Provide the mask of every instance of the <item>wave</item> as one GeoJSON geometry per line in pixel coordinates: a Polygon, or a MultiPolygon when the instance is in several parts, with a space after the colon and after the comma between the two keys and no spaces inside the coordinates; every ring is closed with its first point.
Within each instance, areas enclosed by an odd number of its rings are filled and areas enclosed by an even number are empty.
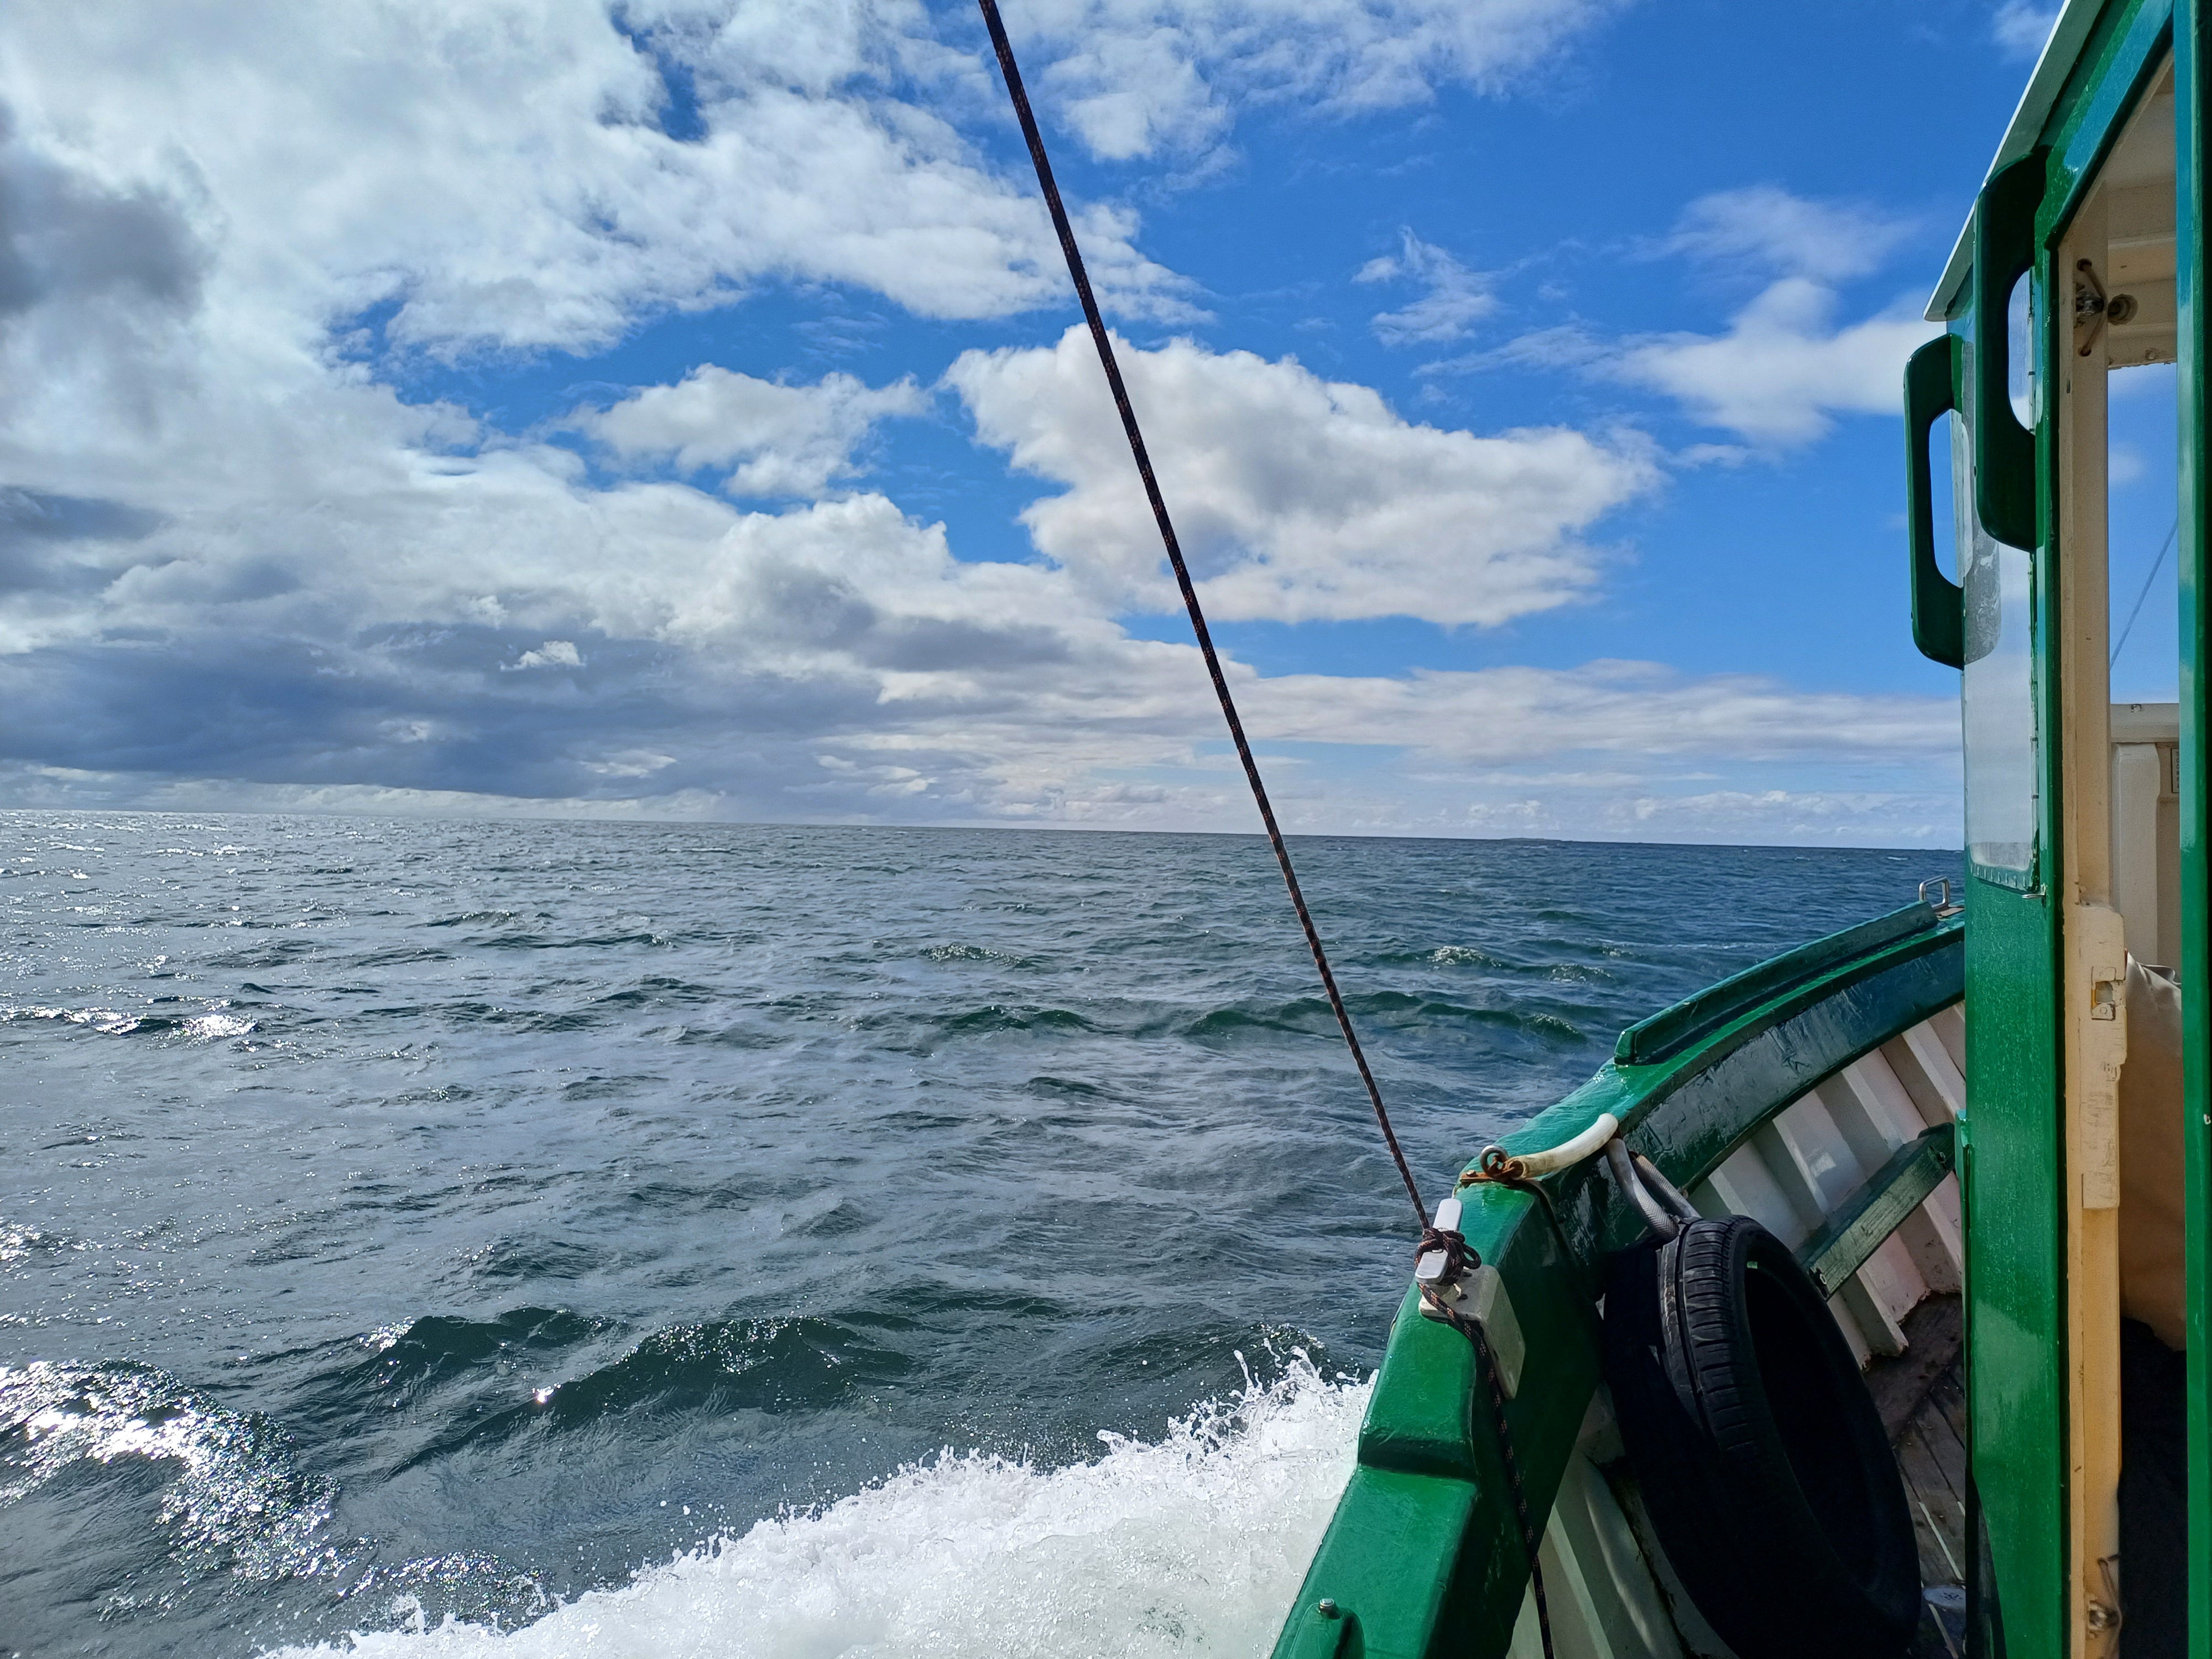
{"type": "Polygon", "coordinates": [[[1473,946],[1448,945],[1437,948],[1425,960],[1439,966],[1475,966],[1501,969],[1514,966],[1502,958],[1473,946]]]}
{"type": "Polygon", "coordinates": [[[1298,1352],[1280,1376],[1204,1403],[1152,1443],[1101,1433],[1105,1452],[1093,1462],[1049,1469],[993,1453],[944,1451],[834,1504],[761,1522],[638,1572],[620,1587],[589,1592],[518,1628],[449,1618],[432,1626],[414,1596],[396,1596],[384,1609],[397,1628],[356,1630],[341,1642],[276,1650],[281,1655],[455,1656],[528,1659],[588,1651],[613,1659],[902,1656],[1149,1656],[1265,1654],[1318,1543],[1352,1463],[1366,1384],[1324,1376],[1298,1352]]]}
{"type": "Polygon", "coordinates": [[[101,1034],[116,1036],[178,1034],[191,1041],[207,1041],[246,1036],[256,1029],[253,1019],[224,1011],[228,1004],[218,1000],[204,1012],[192,1016],[136,1015],[101,1007],[76,1008],[41,1006],[0,1006],[0,1025],[21,1020],[46,1021],[80,1026],[101,1034]]]}
{"type": "MultiPolygon", "coordinates": [[[[445,1413],[395,1467],[414,1468],[524,1437],[560,1436],[625,1418],[757,1412],[769,1415],[815,1410],[846,1401],[856,1391],[893,1381],[911,1370],[909,1358],[836,1321],[758,1316],[667,1327],[647,1334],[611,1361],[560,1381],[547,1381],[495,1405],[478,1395],[445,1413]]],[[[423,1401],[436,1390],[520,1370],[558,1369],[562,1355],[611,1334],[610,1324],[556,1310],[524,1307],[488,1322],[431,1316],[364,1338],[369,1358],[348,1359],[310,1403],[320,1418],[355,1410],[373,1399],[386,1407],[423,1401]]]]}
{"type": "Polygon", "coordinates": [[[350,1386],[369,1391],[402,1390],[410,1394],[455,1376],[497,1362],[561,1352],[601,1334],[606,1323],[558,1309],[527,1307],[513,1310],[486,1322],[431,1315],[370,1334],[360,1340],[373,1357],[348,1367],[343,1376],[350,1386]]]}
{"type": "Polygon", "coordinates": [[[125,1363],[99,1366],[35,1361],[21,1367],[0,1367],[0,1508],[20,1503],[78,1465],[133,1459],[176,1465],[177,1474],[162,1487],[155,1519],[171,1554],[189,1571],[266,1580],[328,1571],[337,1560],[337,1551],[322,1533],[337,1493],[335,1483],[298,1468],[289,1437],[265,1417],[222,1407],[164,1371],[125,1363]]]}
{"type": "Polygon", "coordinates": [[[945,944],[929,947],[920,953],[924,959],[941,964],[962,962],[990,962],[1017,968],[1030,969],[1038,965],[1035,957],[1006,952],[983,946],[964,944],[945,944]]]}
{"type": "Polygon", "coordinates": [[[629,988],[601,996],[595,1006],[605,1007],[636,1008],[712,1003],[722,994],[711,987],[669,975],[651,975],[629,988]]]}
{"type": "MultiPolygon", "coordinates": [[[[1581,1042],[1585,1034],[1573,1020],[1553,1012],[1522,1006],[1495,1008],[1478,1007],[1389,990],[1347,996],[1346,1007],[1361,1023],[1394,1029],[1463,1026],[1540,1038],[1548,1042],[1581,1042]]],[[[1337,1030],[1328,1003],[1317,996],[1269,1006],[1249,1006],[1216,1009],[1187,1024],[1182,1034],[1196,1041],[1217,1042],[1243,1039],[1255,1034],[1291,1033],[1333,1037],[1337,1030]]]]}
{"type": "Polygon", "coordinates": [[[469,943],[483,949],[546,950],[562,951],[604,949],[628,945],[669,946],[674,935],[647,928],[574,937],[550,937],[538,933],[493,934],[471,939],[469,943]]]}
{"type": "Polygon", "coordinates": [[[1073,1011],[1048,1007],[1015,1007],[1004,1005],[993,1005],[937,1021],[941,1030],[947,1036],[1036,1030],[1091,1032],[1097,1029],[1092,1023],[1073,1011]]]}

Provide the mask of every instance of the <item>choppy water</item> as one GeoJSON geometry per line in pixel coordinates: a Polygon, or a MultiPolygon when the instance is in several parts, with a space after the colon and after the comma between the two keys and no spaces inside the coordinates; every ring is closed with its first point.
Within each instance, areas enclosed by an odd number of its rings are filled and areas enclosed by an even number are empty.
{"type": "MultiPolygon", "coordinates": [[[[0,824],[0,1647],[25,1654],[241,1655],[319,1643],[388,1652],[814,1655],[1263,1653],[1334,1500],[1407,1255],[1403,1207],[1259,841],[1223,837],[8,813],[0,824]]],[[[1622,1024],[1758,957],[1902,902],[1951,854],[1310,839],[1297,846],[1310,891],[1419,1170],[1436,1186],[1471,1150],[1588,1075],[1622,1024]]]]}

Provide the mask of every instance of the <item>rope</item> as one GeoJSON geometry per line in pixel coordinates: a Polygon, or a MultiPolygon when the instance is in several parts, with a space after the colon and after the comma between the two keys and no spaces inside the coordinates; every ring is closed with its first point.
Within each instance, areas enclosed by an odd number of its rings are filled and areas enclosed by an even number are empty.
{"type": "Polygon", "coordinates": [[[995,2],[978,0],[1066,260],[1211,679],[1279,866],[1335,1018],[1366,1091],[1375,1117],[1416,1213],[1417,1225],[1425,1227],[1429,1217],[1345,1005],[1300,886],[1216,651],[1149,456],[995,2]]]}
{"type": "Polygon", "coordinates": [[[2108,670],[2115,665],[2130,635],[2155,578],[2178,535],[2179,520],[2178,516],[2148,572],[2108,661],[2108,670]]]}
{"type": "MultiPolygon", "coordinates": [[[[1481,1264],[1459,1232],[1433,1228],[1328,960],[1216,652],[1054,178],[995,0],[978,0],[1066,264],[1222,711],[1316,969],[1421,1231],[1420,1250],[1442,1247],[1447,1251],[1447,1283],[1465,1267],[1481,1264]]],[[[1479,1322],[1467,1319],[1425,1286],[1424,1301],[1470,1340],[1488,1387],[1500,1449],[1529,1567],[1545,1656],[1552,1659],[1553,1649],[1538,1549],[1508,1423],[1504,1393],[1495,1356],[1479,1322]]]]}
{"type": "MultiPolygon", "coordinates": [[[[1436,1290],[1425,1285],[1420,1294],[1425,1308],[1466,1336],[1473,1346],[1490,1398],[1499,1449],[1529,1570],[1531,1589],[1537,1612],[1542,1650],[1547,1659],[1553,1659],[1553,1646],[1540,1556],[1540,1540],[1532,1522],[1506,1413],[1506,1402],[1501,1371],[1484,1328],[1451,1306],[1436,1290]]],[[[1442,1247],[1447,1253],[1446,1284],[1456,1277],[1460,1270],[1481,1266],[1479,1254],[1458,1232],[1431,1228],[1425,1229],[1420,1251],[1442,1247]]]]}

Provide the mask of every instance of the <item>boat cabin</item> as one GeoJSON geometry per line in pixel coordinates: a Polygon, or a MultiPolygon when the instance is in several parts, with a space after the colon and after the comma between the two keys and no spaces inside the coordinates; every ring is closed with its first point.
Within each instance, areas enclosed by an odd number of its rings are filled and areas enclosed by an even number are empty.
{"type": "Polygon", "coordinates": [[[1967,864],[1964,968],[1968,1088],[1957,1152],[1967,1222],[1965,1370],[1976,1650],[2010,1655],[2212,1653],[2212,1533],[2203,1354],[2212,1003],[2207,1001],[2206,656],[2208,315],[2203,297],[2207,21],[2203,5],[2075,2],[2060,17],[1928,310],[1947,331],[1914,356],[1906,386],[1914,635],[1923,653],[1960,670],[1967,864]],[[2157,459],[2148,512],[2115,422],[2152,434],[2170,420],[2175,469],[2157,459]],[[1950,572],[1939,569],[1931,477],[1950,474],[1950,572]],[[2173,642],[2133,635],[2146,605],[2179,624],[2173,642]],[[2113,671],[2130,639],[2130,683],[2116,702],[2113,671]]]}

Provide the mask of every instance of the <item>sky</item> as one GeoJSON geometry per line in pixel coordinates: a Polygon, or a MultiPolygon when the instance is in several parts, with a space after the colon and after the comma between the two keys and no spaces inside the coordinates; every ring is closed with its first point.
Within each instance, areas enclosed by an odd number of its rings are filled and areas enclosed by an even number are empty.
{"type": "MultiPolygon", "coordinates": [[[[342,811],[1232,830],[1255,827],[973,6],[904,0],[378,0],[325,9],[242,0],[116,1],[0,13],[0,805],[342,811]]],[[[1926,301],[2052,16],[2020,0],[1001,0],[1165,490],[1285,826],[1293,831],[1956,847],[1960,833],[1957,681],[1909,643],[1897,387],[1926,301]]],[[[2116,404],[2115,585],[2149,569],[2172,498],[2171,382],[2116,404]]],[[[2147,605],[2122,678],[2132,696],[2171,695],[2164,593],[2147,605]]]]}

